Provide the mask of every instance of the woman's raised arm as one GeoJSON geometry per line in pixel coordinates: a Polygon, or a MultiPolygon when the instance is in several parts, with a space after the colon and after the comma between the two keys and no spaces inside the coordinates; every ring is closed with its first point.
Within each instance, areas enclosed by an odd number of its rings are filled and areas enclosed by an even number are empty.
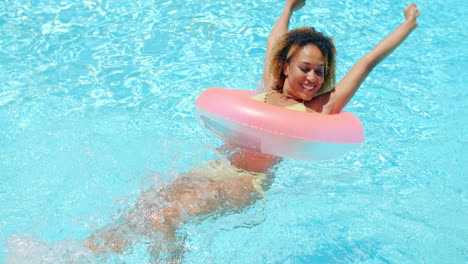
{"type": "Polygon", "coordinates": [[[417,26],[418,24],[416,20],[420,13],[416,5],[417,4],[410,4],[404,11],[406,20],[371,50],[368,54],[364,55],[351,69],[335,87],[324,106],[324,111],[330,114],[335,114],[340,112],[354,95],[364,80],[376,65],[384,59],[396,49],[417,26]]]}

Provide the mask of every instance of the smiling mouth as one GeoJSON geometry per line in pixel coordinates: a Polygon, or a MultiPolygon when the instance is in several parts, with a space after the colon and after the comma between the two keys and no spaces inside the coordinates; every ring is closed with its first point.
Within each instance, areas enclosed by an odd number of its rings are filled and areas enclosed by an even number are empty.
{"type": "Polygon", "coordinates": [[[301,85],[303,89],[310,91],[314,90],[316,87],[315,85],[301,84],[303,85],[301,85]]]}

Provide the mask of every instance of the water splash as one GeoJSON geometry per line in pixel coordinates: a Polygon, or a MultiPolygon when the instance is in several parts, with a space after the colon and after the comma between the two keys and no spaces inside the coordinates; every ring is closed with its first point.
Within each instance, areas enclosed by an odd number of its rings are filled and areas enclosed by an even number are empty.
{"type": "Polygon", "coordinates": [[[98,262],[97,256],[89,248],[85,247],[82,241],[78,240],[66,240],[50,243],[31,236],[20,234],[13,234],[8,238],[7,243],[5,264],[33,264],[37,263],[46,264],[59,264],[63,263],[84,264],[93,264],[98,262]]]}

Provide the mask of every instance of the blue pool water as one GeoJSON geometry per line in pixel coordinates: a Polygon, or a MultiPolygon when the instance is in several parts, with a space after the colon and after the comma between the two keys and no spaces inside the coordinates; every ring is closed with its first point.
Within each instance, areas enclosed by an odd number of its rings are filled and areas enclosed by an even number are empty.
{"type": "MultiPolygon", "coordinates": [[[[60,263],[80,252],[77,244],[95,229],[113,221],[123,209],[131,205],[142,189],[174,177],[213,156],[213,148],[222,144],[200,128],[194,114],[194,101],[200,92],[211,86],[255,90],[261,78],[266,38],[283,5],[283,1],[134,1],[103,0],[73,1],[2,0],[0,4],[0,233],[1,242],[0,262],[21,263],[60,263]]],[[[184,228],[186,255],[183,263],[465,263],[468,256],[467,198],[466,194],[467,158],[467,50],[466,3],[458,0],[418,2],[422,14],[419,27],[398,50],[372,73],[347,108],[361,119],[365,128],[366,142],[356,151],[336,160],[313,162],[288,160],[280,165],[274,184],[261,201],[241,212],[187,224],[184,228]]],[[[367,51],[402,21],[405,1],[354,1],[334,0],[311,2],[293,18],[291,26],[311,25],[335,38],[338,51],[338,80],[367,51]]],[[[143,242],[132,251],[108,259],[107,263],[145,263],[151,261],[143,242]]]]}

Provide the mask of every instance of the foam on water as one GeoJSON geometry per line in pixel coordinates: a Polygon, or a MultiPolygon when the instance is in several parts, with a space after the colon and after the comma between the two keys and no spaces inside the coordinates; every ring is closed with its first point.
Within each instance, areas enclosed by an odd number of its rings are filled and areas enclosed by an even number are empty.
{"type": "Polygon", "coordinates": [[[9,237],[7,241],[6,255],[5,264],[25,264],[38,263],[51,264],[55,263],[60,264],[70,263],[83,264],[89,264],[98,263],[96,255],[89,249],[83,245],[82,241],[74,240],[66,240],[50,243],[46,241],[42,241],[36,238],[18,234],[14,234],[9,237]]]}

